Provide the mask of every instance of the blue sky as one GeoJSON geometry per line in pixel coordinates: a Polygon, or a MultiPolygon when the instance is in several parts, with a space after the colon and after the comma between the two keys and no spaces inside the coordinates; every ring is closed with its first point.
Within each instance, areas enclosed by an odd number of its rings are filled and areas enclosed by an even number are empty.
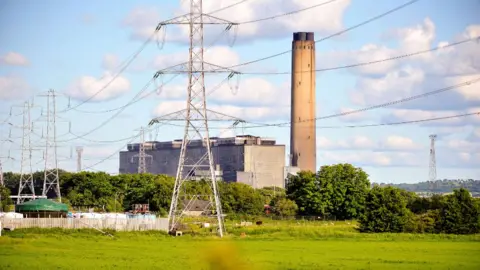
{"type": "MultiPolygon", "coordinates": [[[[167,26],[164,47],[160,47],[162,35],[158,34],[120,76],[95,98],[89,98],[107,84],[118,71],[119,64],[136,52],[159,22],[188,12],[188,1],[124,1],[21,1],[0,0],[0,121],[1,157],[4,171],[19,171],[22,117],[18,115],[25,100],[35,100],[31,113],[34,124],[33,143],[37,150],[33,152],[34,169],[42,169],[45,123],[38,121],[47,99],[38,95],[52,89],[57,90],[57,108],[61,121],[57,122],[59,167],[75,171],[75,146],[85,147],[83,167],[111,172],[118,172],[118,152],[152,117],[185,108],[186,77],[178,76],[158,90],[152,83],[139,101],[125,107],[158,70],[187,60],[186,28],[167,26]],[[12,105],[13,115],[9,117],[12,105]],[[85,138],[77,138],[72,133],[85,138]]],[[[428,180],[429,134],[437,133],[437,178],[480,178],[480,115],[470,117],[417,124],[362,128],[317,129],[317,166],[346,162],[363,167],[375,182],[415,182],[428,180]]],[[[317,73],[317,117],[389,102],[480,78],[480,42],[472,41],[463,44],[398,60],[352,68],[317,73]]],[[[377,60],[419,51],[474,37],[480,36],[479,1],[422,0],[385,17],[317,44],[317,69],[377,60]]],[[[230,66],[289,50],[293,31],[314,31],[317,40],[373,17],[408,1],[338,0],[331,3],[296,14],[257,23],[239,25],[233,47],[228,43],[235,35],[231,33],[219,37],[219,27],[205,29],[206,61],[223,66],[230,66]]],[[[238,93],[233,94],[230,86],[235,86],[235,81],[223,84],[208,97],[210,108],[251,122],[272,123],[289,121],[290,75],[257,75],[240,76],[238,93]]],[[[337,126],[373,124],[447,116],[480,111],[480,82],[398,105],[316,122],[318,126],[337,126]]],[[[214,15],[235,23],[273,16],[325,2],[321,0],[249,0],[214,15]]],[[[290,71],[290,53],[242,67],[238,70],[246,73],[290,71]]],[[[248,134],[277,138],[278,143],[289,145],[289,127],[269,127],[244,130],[248,134]]],[[[147,139],[169,140],[181,137],[181,128],[162,126],[147,135],[147,139]]],[[[207,13],[240,1],[236,0],[205,1],[204,9],[207,13]]],[[[229,74],[207,77],[207,90],[213,88],[229,74]]],[[[222,135],[241,134],[243,130],[228,131],[222,135]]],[[[162,81],[168,81],[171,75],[164,75],[162,81]]],[[[217,135],[220,129],[214,129],[211,135],[217,135]]]]}

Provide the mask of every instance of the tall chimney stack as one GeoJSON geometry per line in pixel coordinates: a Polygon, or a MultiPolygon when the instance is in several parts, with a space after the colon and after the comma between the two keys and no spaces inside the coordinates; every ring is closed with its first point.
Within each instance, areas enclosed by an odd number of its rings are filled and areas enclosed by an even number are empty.
{"type": "Polygon", "coordinates": [[[316,97],[315,93],[316,89],[315,80],[315,48],[314,33],[310,32],[298,32],[293,34],[292,49],[292,68],[291,91],[291,124],[290,145],[291,163],[293,167],[298,167],[302,170],[316,172],[316,121],[314,120],[316,116],[316,97]]]}

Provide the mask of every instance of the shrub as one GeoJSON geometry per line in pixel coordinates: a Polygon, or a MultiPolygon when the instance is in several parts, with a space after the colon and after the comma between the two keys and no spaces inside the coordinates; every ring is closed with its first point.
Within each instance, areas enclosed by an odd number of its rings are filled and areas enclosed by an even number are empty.
{"type": "Polygon", "coordinates": [[[408,220],[405,226],[405,232],[414,233],[433,233],[437,232],[436,226],[438,221],[438,211],[434,210],[430,210],[423,214],[415,215],[413,213],[409,215],[408,220]]]}
{"type": "Polygon", "coordinates": [[[455,234],[472,234],[480,232],[480,211],[478,207],[467,190],[462,188],[458,190],[454,190],[454,194],[447,196],[439,212],[439,218],[437,228],[439,232],[455,234]]]}
{"type": "Polygon", "coordinates": [[[390,187],[384,187],[384,188],[376,186],[377,187],[372,188],[368,194],[366,200],[365,210],[359,220],[360,225],[359,230],[363,232],[401,232],[405,231],[407,222],[411,219],[412,213],[406,208],[407,201],[398,188],[390,187]]]}

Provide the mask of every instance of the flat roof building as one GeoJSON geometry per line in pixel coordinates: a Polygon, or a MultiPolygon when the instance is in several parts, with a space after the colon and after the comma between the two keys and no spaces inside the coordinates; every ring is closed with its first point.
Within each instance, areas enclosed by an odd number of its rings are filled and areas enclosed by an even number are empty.
{"type": "MultiPolygon", "coordinates": [[[[255,188],[260,188],[268,186],[284,187],[285,149],[285,145],[277,145],[275,139],[258,137],[249,135],[243,135],[226,138],[211,137],[211,146],[214,162],[217,177],[229,182],[241,182],[250,185],[255,188]]],[[[147,172],[154,174],[163,174],[175,177],[177,171],[182,140],[173,140],[175,141],[162,142],[154,141],[144,143],[146,154],[152,157],[146,159],[147,172]]],[[[138,169],[138,162],[139,144],[135,143],[127,145],[127,151],[120,152],[120,167],[119,171],[121,174],[132,173],[137,173],[138,169]]],[[[192,165],[199,160],[206,154],[206,142],[201,140],[191,140],[187,149],[185,160],[185,165],[192,165]]],[[[208,163],[204,160],[202,169],[190,173],[190,175],[199,178],[209,175],[208,168],[208,163]]],[[[184,178],[189,172],[184,170],[184,178]]]]}

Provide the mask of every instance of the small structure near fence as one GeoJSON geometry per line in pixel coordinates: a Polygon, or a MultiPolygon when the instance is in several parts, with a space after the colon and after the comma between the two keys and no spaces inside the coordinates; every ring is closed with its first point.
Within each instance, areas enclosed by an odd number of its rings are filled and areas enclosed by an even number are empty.
{"type": "Polygon", "coordinates": [[[57,202],[47,199],[38,199],[29,201],[22,204],[16,205],[16,212],[20,213],[24,215],[24,217],[31,218],[55,218],[66,217],[68,210],[68,206],[65,204],[57,202]]]}
{"type": "Polygon", "coordinates": [[[75,229],[87,229],[87,228],[104,230],[105,229],[110,229],[120,231],[142,231],[151,230],[168,231],[168,219],[164,218],[152,219],[130,219],[108,218],[100,219],[78,218],[22,218],[18,219],[12,218],[6,218],[4,217],[0,219],[4,228],[12,228],[16,229],[23,228],[52,228],[75,229]]]}

